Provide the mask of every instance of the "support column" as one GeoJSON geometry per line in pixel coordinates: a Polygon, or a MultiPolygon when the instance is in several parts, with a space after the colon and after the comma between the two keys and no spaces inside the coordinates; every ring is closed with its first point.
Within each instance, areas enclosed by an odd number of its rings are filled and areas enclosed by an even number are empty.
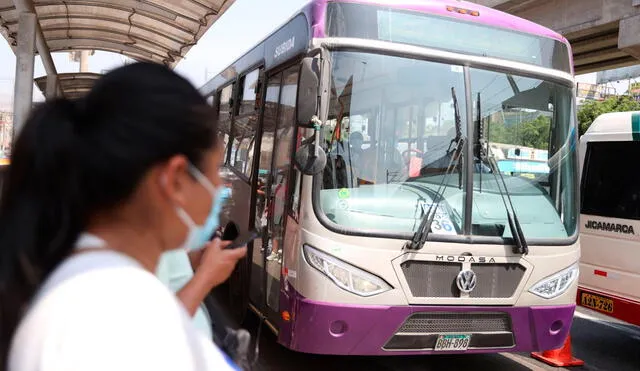
{"type": "Polygon", "coordinates": [[[47,77],[46,90],[46,100],[51,100],[57,97],[58,95],[58,76],[56,75],[48,75],[47,77]]]}
{"type": "Polygon", "coordinates": [[[640,60],[640,15],[636,15],[628,18],[622,19],[619,25],[619,32],[618,45],[619,49],[640,60]]]}
{"type": "Polygon", "coordinates": [[[14,95],[14,110],[13,133],[13,141],[18,136],[24,124],[31,109],[33,100],[35,39],[37,19],[35,13],[21,13],[19,16],[19,23],[17,39],[16,58],[16,69],[14,95]]]}
{"type": "Polygon", "coordinates": [[[80,52],[80,72],[89,72],[89,63],[90,51],[88,50],[83,50],[81,51],[80,52]]]}

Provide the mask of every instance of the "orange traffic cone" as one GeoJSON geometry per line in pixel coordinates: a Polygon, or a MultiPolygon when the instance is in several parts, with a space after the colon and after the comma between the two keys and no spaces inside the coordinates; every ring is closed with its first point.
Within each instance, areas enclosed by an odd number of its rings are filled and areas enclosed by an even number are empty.
{"type": "Polygon", "coordinates": [[[541,353],[537,352],[531,353],[532,357],[548,364],[552,365],[556,367],[564,367],[579,366],[584,365],[584,361],[573,357],[571,350],[571,345],[570,334],[566,339],[562,347],[558,349],[549,350],[541,353]]]}

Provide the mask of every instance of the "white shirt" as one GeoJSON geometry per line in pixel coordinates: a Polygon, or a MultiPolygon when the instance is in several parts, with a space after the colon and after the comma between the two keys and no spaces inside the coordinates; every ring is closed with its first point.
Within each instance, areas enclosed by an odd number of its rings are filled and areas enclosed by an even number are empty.
{"type": "MultiPolygon", "coordinates": [[[[175,371],[217,370],[228,371],[238,370],[214,344],[195,328],[189,315],[173,293],[152,274],[142,268],[138,262],[122,254],[107,249],[74,254],[59,266],[40,289],[15,333],[9,355],[8,371],[114,371],[168,370],[175,371]]],[[[97,245],[101,240],[89,235],[83,235],[78,245],[97,245]]]]}

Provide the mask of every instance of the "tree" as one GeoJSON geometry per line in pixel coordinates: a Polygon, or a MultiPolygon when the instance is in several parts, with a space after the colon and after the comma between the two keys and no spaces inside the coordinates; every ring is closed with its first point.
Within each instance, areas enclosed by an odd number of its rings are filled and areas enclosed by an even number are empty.
{"type": "Polygon", "coordinates": [[[549,116],[540,115],[533,119],[529,118],[527,121],[519,122],[515,122],[507,125],[502,121],[492,123],[489,132],[490,141],[506,144],[542,149],[548,149],[548,144],[551,120],[549,116]]]}
{"type": "Polygon", "coordinates": [[[603,101],[588,101],[582,106],[578,112],[579,130],[580,135],[583,135],[597,117],[605,113],[616,112],[635,111],[640,110],[640,102],[635,101],[633,97],[626,95],[622,96],[609,97],[603,101]]]}

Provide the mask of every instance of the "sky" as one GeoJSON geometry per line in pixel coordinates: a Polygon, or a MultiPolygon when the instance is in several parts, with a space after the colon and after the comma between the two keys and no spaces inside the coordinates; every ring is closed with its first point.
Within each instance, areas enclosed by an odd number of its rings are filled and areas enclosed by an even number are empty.
{"type": "MultiPolygon", "coordinates": [[[[274,1],[256,0],[236,0],[226,13],[215,23],[177,66],[176,71],[186,77],[198,88],[243,54],[277,27],[283,23],[305,4],[308,0],[277,0],[279,6],[274,6],[274,1]]],[[[0,38],[0,110],[10,110],[13,103],[13,82],[15,75],[15,55],[4,38],[0,38]]],[[[119,54],[98,51],[90,58],[89,71],[98,73],[124,64],[126,58],[119,54]]],[[[69,53],[53,53],[54,62],[59,73],[79,71],[79,63],[69,61],[69,53]]],[[[35,59],[35,77],[43,76],[45,72],[39,57],[35,59]]],[[[579,82],[595,83],[596,73],[576,77],[579,82]]],[[[34,101],[40,101],[45,98],[34,85],[34,101]]],[[[619,93],[626,91],[626,83],[614,84],[619,93]]]]}

